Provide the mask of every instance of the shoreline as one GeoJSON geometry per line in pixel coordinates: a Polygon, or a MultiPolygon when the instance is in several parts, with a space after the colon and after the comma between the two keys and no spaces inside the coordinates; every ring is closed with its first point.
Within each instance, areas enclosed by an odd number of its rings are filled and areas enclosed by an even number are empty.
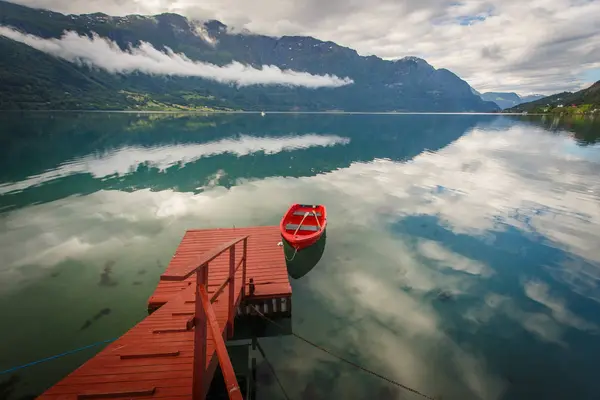
{"type": "MultiPolygon", "coordinates": [[[[38,113],[110,113],[133,114],[186,114],[195,115],[199,114],[203,115],[224,114],[260,114],[264,112],[266,114],[315,114],[338,115],[466,115],[525,116],[521,113],[482,112],[436,112],[432,111],[428,112],[408,111],[404,112],[388,111],[326,111],[252,111],[242,110],[228,111],[224,110],[204,111],[183,111],[139,110],[78,110],[0,110],[0,113],[29,113],[33,112],[38,113]]],[[[549,115],[541,113],[539,114],[529,113],[525,115],[549,115]]]]}

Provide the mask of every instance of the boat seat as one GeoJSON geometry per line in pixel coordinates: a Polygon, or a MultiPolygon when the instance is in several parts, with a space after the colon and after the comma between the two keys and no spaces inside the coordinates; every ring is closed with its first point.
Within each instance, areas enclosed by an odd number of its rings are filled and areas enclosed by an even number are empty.
{"type": "MultiPolygon", "coordinates": [[[[292,214],[295,216],[304,216],[305,212],[308,212],[306,211],[296,211],[292,214]]],[[[320,212],[316,212],[317,217],[320,217],[321,215],[321,213],[320,212]]],[[[308,211],[310,215],[314,215],[313,216],[315,215],[311,213],[313,212],[308,211]]]]}
{"type": "MultiPolygon", "coordinates": [[[[318,226],[312,225],[302,225],[299,230],[300,231],[312,231],[316,232],[319,230],[318,226]]],[[[287,230],[295,231],[298,227],[298,224],[287,224],[285,228],[287,230]]]]}

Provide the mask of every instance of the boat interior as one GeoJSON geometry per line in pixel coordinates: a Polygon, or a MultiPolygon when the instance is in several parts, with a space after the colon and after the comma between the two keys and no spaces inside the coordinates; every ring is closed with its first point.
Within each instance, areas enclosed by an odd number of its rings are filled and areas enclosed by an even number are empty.
{"type": "Polygon", "coordinates": [[[285,218],[285,231],[299,236],[302,235],[310,235],[321,230],[325,221],[325,211],[323,206],[319,205],[297,205],[291,208],[285,218]]]}

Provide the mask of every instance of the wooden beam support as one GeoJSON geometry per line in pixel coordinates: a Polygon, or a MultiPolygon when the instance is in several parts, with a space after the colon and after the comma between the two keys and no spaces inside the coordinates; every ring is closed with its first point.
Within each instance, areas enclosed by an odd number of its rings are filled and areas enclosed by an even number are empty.
{"type": "Polygon", "coordinates": [[[240,388],[236,378],[234,370],[224,341],[220,329],[216,316],[207,296],[205,288],[203,286],[199,286],[200,295],[201,301],[205,309],[208,324],[215,342],[215,348],[221,369],[225,382],[226,387],[230,400],[243,400],[240,388]]]}

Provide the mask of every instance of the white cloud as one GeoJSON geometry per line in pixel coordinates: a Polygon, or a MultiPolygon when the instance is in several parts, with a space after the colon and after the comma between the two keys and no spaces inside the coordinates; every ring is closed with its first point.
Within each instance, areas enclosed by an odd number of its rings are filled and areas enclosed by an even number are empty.
{"type": "Polygon", "coordinates": [[[362,55],[372,54],[391,59],[412,55],[423,57],[436,67],[448,68],[469,82],[479,91],[515,91],[525,94],[532,92],[550,93],[578,88],[582,83],[580,76],[586,70],[600,67],[600,28],[597,21],[600,14],[600,1],[560,0],[538,0],[533,2],[469,0],[458,2],[446,0],[411,0],[400,2],[393,0],[374,0],[367,2],[333,0],[326,2],[310,0],[304,2],[265,0],[250,2],[227,0],[197,3],[180,0],[141,1],[137,0],[12,0],[22,4],[75,13],[101,11],[111,14],[175,12],[198,19],[217,19],[240,30],[247,29],[257,33],[272,35],[310,35],[354,48],[362,55]]]}
{"type": "Polygon", "coordinates": [[[597,330],[597,325],[588,322],[574,314],[568,309],[563,300],[552,296],[548,285],[539,281],[529,281],[524,284],[525,293],[528,297],[550,309],[555,320],[563,324],[582,330],[589,330],[593,331],[597,330]]]}
{"type": "Polygon", "coordinates": [[[548,266],[547,269],[554,278],[559,281],[565,282],[571,290],[583,296],[594,300],[600,303],[600,277],[600,269],[596,263],[583,259],[578,259],[573,257],[568,259],[556,266],[548,266]]]}
{"type": "Polygon", "coordinates": [[[419,243],[418,248],[421,254],[445,268],[449,268],[454,270],[476,275],[490,276],[493,272],[493,270],[484,264],[455,253],[447,249],[439,243],[427,240],[421,240],[419,243]]]}
{"type": "Polygon", "coordinates": [[[308,73],[282,69],[273,65],[264,65],[259,69],[235,61],[222,67],[213,64],[191,60],[183,54],[174,52],[168,48],[161,52],[148,43],[142,41],[138,47],[130,47],[129,51],[122,51],[115,42],[94,34],[92,38],[67,30],[60,39],[47,39],[20,32],[12,27],[0,26],[0,35],[25,44],[36,49],[71,62],[80,63],[105,70],[111,73],[131,73],[137,71],[148,74],[199,77],[223,83],[233,83],[239,86],[256,85],[277,85],[300,86],[309,88],[330,87],[337,87],[354,83],[348,78],[342,79],[332,75],[313,75],[308,73]]]}
{"type": "Polygon", "coordinates": [[[0,194],[18,191],[56,179],[75,174],[88,173],[97,178],[103,178],[114,175],[123,175],[135,170],[141,165],[147,165],[163,171],[175,165],[183,166],[199,159],[224,154],[232,154],[239,157],[260,152],[267,154],[276,154],[281,152],[299,150],[314,147],[326,147],[349,144],[350,139],[334,135],[303,134],[305,135],[291,135],[275,137],[263,137],[243,135],[235,138],[228,138],[210,142],[194,144],[178,144],[165,146],[151,147],[128,146],[99,153],[91,154],[74,160],[70,160],[52,169],[17,182],[7,182],[0,184],[0,194]]]}
{"type": "Polygon", "coordinates": [[[548,315],[541,313],[528,312],[521,309],[515,301],[505,296],[494,293],[489,293],[485,296],[483,305],[469,309],[465,314],[465,318],[476,324],[486,324],[497,315],[502,315],[512,320],[518,324],[526,331],[543,341],[556,344],[562,346],[567,346],[566,342],[562,339],[563,329],[551,318],[548,315]]]}

